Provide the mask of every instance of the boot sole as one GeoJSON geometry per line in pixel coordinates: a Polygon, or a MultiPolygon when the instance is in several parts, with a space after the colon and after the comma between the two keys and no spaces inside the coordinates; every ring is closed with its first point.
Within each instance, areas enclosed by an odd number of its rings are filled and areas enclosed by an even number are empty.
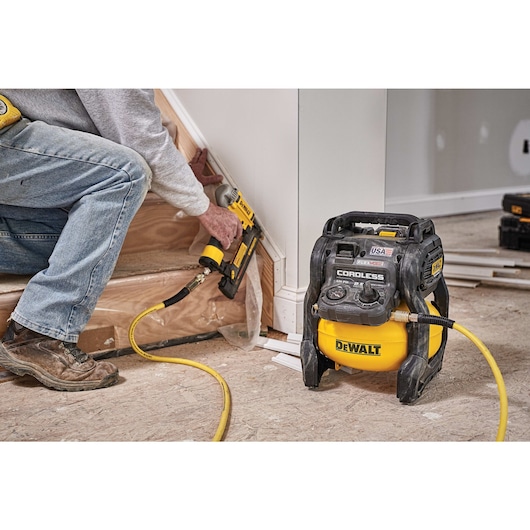
{"type": "Polygon", "coordinates": [[[52,376],[35,365],[13,359],[0,342],[0,366],[13,373],[20,376],[29,375],[37,380],[47,387],[62,391],[79,391],[92,390],[109,387],[117,383],[119,376],[118,372],[111,374],[99,381],[63,381],[52,376]]]}

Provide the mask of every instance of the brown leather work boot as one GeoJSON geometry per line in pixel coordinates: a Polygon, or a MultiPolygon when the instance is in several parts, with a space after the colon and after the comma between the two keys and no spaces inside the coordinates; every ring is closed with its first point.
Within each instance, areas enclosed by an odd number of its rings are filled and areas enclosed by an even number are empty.
{"type": "Polygon", "coordinates": [[[96,389],[110,386],[118,382],[118,370],[113,364],[103,361],[96,361],[91,357],[77,348],[75,344],[61,341],[32,331],[11,320],[8,328],[0,343],[0,366],[18,375],[29,375],[35,378],[47,387],[65,391],[80,391],[96,389]]]}

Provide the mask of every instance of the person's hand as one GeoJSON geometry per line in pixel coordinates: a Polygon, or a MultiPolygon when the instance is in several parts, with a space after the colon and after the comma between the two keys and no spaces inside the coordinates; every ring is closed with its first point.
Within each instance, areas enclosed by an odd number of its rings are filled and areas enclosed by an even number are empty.
{"type": "Polygon", "coordinates": [[[206,175],[204,174],[206,167],[207,157],[208,151],[206,148],[204,149],[197,148],[195,155],[189,163],[192,170],[196,177],[203,186],[210,184],[216,184],[221,183],[223,179],[223,175],[206,175]]]}
{"type": "Polygon", "coordinates": [[[203,214],[197,217],[208,233],[219,241],[225,250],[228,250],[234,240],[242,236],[242,225],[236,214],[225,208],[218,206],[211,202],[208,210],[203,214]]]}

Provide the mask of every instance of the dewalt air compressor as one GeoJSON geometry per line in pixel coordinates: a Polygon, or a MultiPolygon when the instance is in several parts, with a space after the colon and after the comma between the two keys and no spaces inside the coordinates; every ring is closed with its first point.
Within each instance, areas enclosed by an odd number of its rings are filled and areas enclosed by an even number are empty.
{"type": "Polygon", "coordinates": [[[362,370],[377,371],[397,370],[397,396],[402,403],[412,403],[419,398],[427,384],[441,368],[447,337],[447,328],[415,322],[396,322],[391,317],[396,309],[435,316],[448,317],[449,295],[443,275],[443,248],[432,221],[405,214],[362,212],[353,211],[330,219],[325,223],[322,235],[315,243],[310,260],[310,283],[305,296],[303,337],[300,350],[304,383],[307,387],[317,388],[326,369],[344,366],[362,370]],[[425,299],[432,294],[433,301],[425,299]]]}

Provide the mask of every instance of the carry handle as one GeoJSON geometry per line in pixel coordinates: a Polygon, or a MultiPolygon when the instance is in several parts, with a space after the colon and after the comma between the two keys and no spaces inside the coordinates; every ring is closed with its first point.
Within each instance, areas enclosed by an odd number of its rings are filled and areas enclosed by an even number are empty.
{"type": "Polygon", "coordinates": [[[431,220],[419,218],[410,214],[369,212],[353,211],[328,220],[324,227],[323,235],[329,237],[341,237],[342,230],[354,227],[356,223],[377,224],[385,224],[409,227],[409,238],[418,243],[422,242],[425,235],[429,235],[434,234],[434,226],[431,220]]]}

